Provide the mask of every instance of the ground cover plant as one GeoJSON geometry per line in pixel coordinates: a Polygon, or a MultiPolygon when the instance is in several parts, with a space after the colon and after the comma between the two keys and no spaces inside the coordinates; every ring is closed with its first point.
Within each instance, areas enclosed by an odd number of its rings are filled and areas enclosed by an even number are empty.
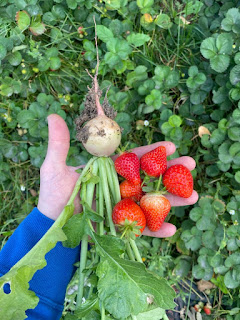
{"type": "MultiPolygon", "coordinates": [[[[0,108],[0,125],[1,237],[3,245],[19,223],[37,202],[38,188],[38,170],[44,158],[47,144],[47,115],[57,113],[65,119],[70,129],[71,137],[71,146],[68,158],[68,165],[86,164],[90,156],[76,141],[76,129],[73,118],[83,110],[87,86],[91,86],[91,79],[85,69],[94,75],[97,60],[95,46],[93,16],[95,16],[99,41],[99,83],[104,96],[106,92],[110,103],[118,113],[115,119],[122,128],[122,144],[130,148],[162,140],[173,141],[178,149],[173,156],[190,155],[196,160],[197,166],[193,173],[196,189],[200,196],[199,202],[191,208],[173,208],[168,219],[178,227],[177,233],[170,239],[137,239],[144,262],[148,269],[168,278],[177,289],[180,279],[190,280],[190,292],[193,282],[203,279],[215,285],[213,289],[204,289],[212,308],[211,318],[239,319],[240,254],[239,225],[240,148],[239,109],[239,42],[240,22],[239,1],[140,1],[115,0],[111,1],[37,1],[4,1],[0,2],[0,21],[1,25],[0,48],[1,71],[0,84],[1,103],[0,108]]],[[[75,309],[75,305],[71,302],[75,294],[72,290],[75,278],[68,292],[63,318],[69,317],[70,311],[75,309]]],[[[190,298],[186,304],[190,308],[190,298]]]]}

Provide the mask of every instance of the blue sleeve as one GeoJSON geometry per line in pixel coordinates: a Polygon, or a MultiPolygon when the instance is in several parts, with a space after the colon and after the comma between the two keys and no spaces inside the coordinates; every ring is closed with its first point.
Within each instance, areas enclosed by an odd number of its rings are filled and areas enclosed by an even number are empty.
{"type": "MultiPolygon", "coordinates": [[[[40,300],[36,308],[27,310],[26,313],[29,320],[59,320],[62,314],[64,299],[67,286],[75,270],[74,264],[79,258],[79,246],[73,249],[63,247],[60,241],[51,251],[46,254],[47,265],[42,269],[37,271],[30,282],[30,290],[34,291],[40,300]]],[[[18,227],[0,252],[0,276],[1,276],[8,272],[11,268],[16,263],[37,243],[52,225],[54,221],[44,215],[35,207],[33,210],[18,227]]]]}

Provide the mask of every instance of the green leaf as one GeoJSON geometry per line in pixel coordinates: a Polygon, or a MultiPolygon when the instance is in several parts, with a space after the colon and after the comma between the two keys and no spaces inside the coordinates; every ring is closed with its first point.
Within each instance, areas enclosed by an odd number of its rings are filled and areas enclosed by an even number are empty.
{"type": "Polygon", "coordinates": [[[147,67],[140,65],[136,67],[136,69],[132,72],[128,73],[127,76],[126,84],[131,87],[135,85],[138,81],[143,81],[147,79],[148,77],[147,71],[147,67]]]}
{"type": "Polygon", "coordinates": [[[29,29],[33,35],[37,36],[42,34],[44,33],[46,29],[45,30],[45,26],[42,22],[38,21],[32,21],[32,22],[29,29]]]}
{"type": "Polygon", "coordinates": [[[230,81],[232,84],[233,85],[237,85],[240,81],[240,65],[235,65],[237,66],[233,67],[230,73],[230,81]]]}
{"type": "MultiPolygon", "coordinates": [[[[20,52],[18,51],[15,52],[8,56],[8,62],[13,66],[17,66],[21,63],[22,59],[22,56],[20,52]]],[[[0,46],[1,48],[1,44],[0,46]]]]}
{"type": "Polygon", "coordinates": [[[199,220],[200,219],[202,215],[202,211],[200,207],[197,207],[193,208],[190,212],[190,216],[191,220],[195,221],[195,222],[199,220]]]}
{"type": "Polygon", "coordinates": [[[97,25],[97,37],[101,40],[106,43],[112,38],[114,38],[114,36],[111,30],[106,27],[102,25],[97,25]]]}
{"type": "Polygon", "coordinates": [[[240,183],[240,171],[237,171],[234,176],[235,180],[239,183],[240,183]]]}
{"type": "Polygon", "coordinates": [[[137,4],[140,9],[145,9],[149,8],[154,4],[154,0],[137,0],[137,4]]]}
{"type": "Polygon", "coordinates": [[[232,269],[234,270],[230,270],[225,274],[224,279],[224,284],[225,284],[227,288],[234,289],[238,287],[239,287],[240,283],[240,268],[237,269],[239,270],[232,269]]]}
{"type": "Polygon", "coordinates": [[[77,3],[77,0],[66,0],[67,4],[67,5],[69,8],[74,10],[75,9],[76,9],[78,1],[77,3]]]}
{"type": "Polygon", "coordinates": [[[107,10],[117,10],[121,8],[121,7],[125,7],[127,4],[127,0],[114,0],[108,1],[110,0],[104,0],[106,7],[107,10]]]}
{"type": "Polygon", "coordinates": [[[215,38],[211,37],[203,40],[200,47],[201,54],[202,54],[204,58],[209,59],[214,58],[217,53],[216,41],[215,38]]]}
{"type": "Polygon", "coordinates": [[[201,238],[202,232],[200,231],[195,227],[194,227],[190,230],[186,230],[182,233],[181,237],[183,241],[184,241],[187,249],[192,249],[190,250],[194,251],[198,250],[201,246],[202,243],[201,238]]]}
{"type": "Polygon", "coordinates": [[[0,44],[0,61],[4,59],[7,53],[7,50],[3,44],[0,44]]]}
{"type": "Polygon", "coordinates": [[[22,320],[26,318],[25,310],[35,308],[38,303],[39,299],[33,291],[29,290],[29,285],[28,283],[32,278],[36,271],[42,269],[46,264],[45,255],[53,248],[54,248],[58,241],[64,241],[66,237],[62,229],[67,220],[72,216],[74,209],[74,204],[65,206],[64,211],[47,232],[28,253],[11,268],[10,271],[0,278],[0,289],[7,283],[9,283],[11,292],[7,295],[2,289],[0,292],[1,307],[0,312],[0,319],[15,319],[22,320]]]}
{"type": "Polygon", "coordinates": [[[153,78],[156,84],[155,88],[158,89],[165,89],[167,90],[172,88],[178,85],[179,79],[179,74],[177,71],[173,70],[170,69],[170,67],[162,65],[163,66],[157,66],[154,71],[155,75],[153,78]]]}
{"type": "Polygon", "coordinates": [[[148,106],[150,106],[154,107],[155,110],[159,110],[161,108],[162,104],[162,95],[160,91],[155,89],[153,89],[150,93],[150,94],[146,96],[145,101],[148,106]]]}
{"type": "Polygon", "coordinates": [[[23,31],[27,29],[29,27],[30,23],[30,18],[29,14],[25,11],[18,11],[16,14],[16,18],[17,24],[20,30],[23,31]]]}
{"type": "Polygon", "coordinates": [[[210,60],[210,64],[212,69],[220,73],[223,73],[228,68],[230,61],[230,57],[228,55],[220,54],[218,55],[217,55],[210,60]]]}
{"type": "Polygon", "coordinates": [[[19,112],[17,116],[17,119],[21,127],[25,128],[29,128],[31,126],[32,122],[33,121],[35,120],[35,116],[33,112],[29,110],[23,110],[19,112]]]}
{"type": "Polygon", "coordinates": [[[59,69],[61,66],[61,61],[59,57],[51,57],[50,60],[50,69],[54,71],[59,69]]]}
{"type": "Polygon", "coordinates": [[[131,130],[132,126],[131,125],[132,118],[128,113],[124,112],[118,112],[118,113],[115,119],[114,120],[118,123],[120,127],[124,129],[122,133],[123,136],[127,135],[131,130]]]}
{"type": "Polygon", "coordinates": [[[180,127],[182,123],[182,121],[181,117],[180,117],[176,115],[173,115],[169,117],[168,123],[173,127],[180,127]]]}
{"type": "Polygon", "coordinates": [[[98,305],[98,298],[96,298],[88,300],[79,307],[76,308],[74,312],[74,315],[78,317],[76,319],[82,318],[86,316],[90,313],[90,311],[97,309],[98,305]]]}
{"type": "Polygon", "coordinates": [[[226,54],[230,55],[232,53],[233,39],[230,33],[223,33],[219,35],[216,40],[216,45],[219,54],[226,54]]]}
{"type": "Polygon", "coordinates": [[[222,29],[226,31],[232,31],[236,33],[238,33],[240,30],[240,14],[238,8],[232,8],[228,10],[226,14],[226,18],[222,20],[221,25],[222,29]]]}
{"type": "Polygon", "coordinates": [[[85,234],[89,234],[89,228],[86,215],[85,216],[83,212],[79,214],[73,215],[67,222],[63,228],[63,230],[67,238],[66,240],[62,242],[63,246],[65,247],[74,248],[79,245],[84,235],[85,234]]]}
{"type": "Polygon", "coordinates": [[[186,4],[186,5],[184,9],[185,12],[184,12],[186,16],[193,14],[197,14],[201,9],[204,4],[200,1],[188,1],[186,4]]]}
{"type": "Polygon", "coordinates": [[[220,275],[218,275],[217,278],[212,278],[211,281],[214,285],[215,284],[223,293],[228,294],[229,292],[224,283],[224,277],[220,275]]]}
{"type": "Polygon", "coordinates": [[[142,33],[131,33],[127,38],[127,40],[128,42],[136,47],[142,46],[145,42],[147,42],[150,40],[150,36],[142,33]]]}
{"type": "MultiPolygon", "coordinates": [[[[136,320],[158,320],[164,318],[165,312],[165,310],[160,308],[155,308],[148,311],[141,313],[136,316],[136,320]]],[[[132,317],[131,318],[132,320],[132,317]]]]}
{"type": "Polygon", "coordinates": [[[186,82],[187,86],[191,89],[195,89],[202,85],[206,80],[207,79],[205,75],[206,74],[200,73],[197,74],[197,75],[189,77],[186,82]]]}
{"type": "Polygon", "coordinates": [[[97,276],[99,277],[98,288],[99,297],[103,302],[106,309],[116,318],[126,318],[132,314],[137,314],[146,311],[147,307],[147,297],[149,296],[154,298],[154,302],[160,307],[165,309],[174,307],[173,299],[175,294],[171,287],[167,283],[164,279],[158,277],[148,273],[145,267],[142,263],[126,260],[120,258],[122,244],[120,240],[110,236],[99,236],[93,233],[92,237],[96,245],[96,249],[103,259],[102,259],[97,268],[97,276]]]}
{"type": "Polygon", "coordinates": [[[159,14],[155,20],[154,21],[155,24],[161,28],[166,29],[167,29],[171,28],[172,24],[170,17],[166,14],[159,14]]]}
{"type": "Polygon", "coordinates": [[[129,57],[127,56],[133,51],[126,40],[120,40],[115,38],[111,38],[113,39],[108,40],[106,44],[109,51],[116,54],[117,55],[122,59],[125,60],[129,57]]]}
{"type": "Polygon", "coordinates": [[[228,137],[233,141],[240,141],[240,127],[235,126],[230,128],[229,127],[228,133],[228,137]]]}

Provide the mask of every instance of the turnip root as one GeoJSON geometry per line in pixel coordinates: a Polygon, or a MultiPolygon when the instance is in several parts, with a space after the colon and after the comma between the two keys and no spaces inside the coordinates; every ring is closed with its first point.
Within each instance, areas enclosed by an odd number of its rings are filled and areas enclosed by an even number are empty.
{"type": "Polygon", "coordinates": [[[86,150],[91,154],[97,156],[109,156],[116,150],[120,143],[121,139],[121,131],[119,126],[116,122],[109,118],[104,115],[101,115],[94,118],[87,123],[82,130],[83,137],[82,142],[86,150]]]}

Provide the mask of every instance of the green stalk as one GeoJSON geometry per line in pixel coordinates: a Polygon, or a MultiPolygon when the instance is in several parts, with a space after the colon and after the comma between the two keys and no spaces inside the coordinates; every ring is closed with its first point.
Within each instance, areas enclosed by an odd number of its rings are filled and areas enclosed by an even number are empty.
{"type": "Polygon", "coordinates": [[[82,179],[91,166],[93,162],[98,158],[94,157],[90,159],[84,168],[77,181],[75,185],[74,189],[70,198],[67,204],[68,205],[70,205],[74,200],[77,195],[78,192],[80,188],[80,186],[82,179]]]}
{"type": "Polygon", "coordinates": [[[162,175],[159,176],[157,187],[156,189],[157,193],[159,191],[162,179],[162,175]]]}
{"type": "MultiPolygon", "coordinates": [[[[89,235],[85,234],[82,239],[81,244],[80,258],[79,277],[78,293],[77,298],[77,302],[76,307],[78,308],[82,303],[83,294],[84,286],[84,282],[85,276],[84,272],[83,272],[86,267],[87,258],[88,246],[88,236],[89,235]]],[[[90,182],[88,183],[83,183],[82,189],[81,192],[81,199],[87,203],[91,208],[92,205],[95,187],[95,183],[94,182],[90,182]]],[[[93,175],[97,175],[98,170],[98,166],[97,161],[94,161],[93,164],[92,173],[93,175]]],[[[84,204],[83,206],[83,211],[84,209],[84,204]]]]}
{"type": "Polygon", "coordinates": [[[86,267],[87,256],[88,246],[88,235],[84,235],[81,242],[80,262],[79,273],[79,282],[77,298],[77,302],[76,307],[78,308],[82,303],[83,294],[84,284],[84,280],[85,276],[83,272],[83,271],[86,267]]]}
{"type": "Polygon", "coordinates": [[[110,228],[111,234],[115,236],[116,236],[116,232],[115,227],[112,220],[112,207],[109,189],[107,177],[107,174],[105,164],[106,158],[101,157],[101,158],[98,159],[99,169],[100,173],[100,177],[102,184],[104,198],[106,206],[108,220],[110,228]]]}
{"type": "Polygon", "coordinates": [[[101,320],[105,320],[105,309],[102,303],[101,310],[101,320]]]}
{"type": "Polygon", "coordinates": [[[121,202],[121,197],[119,183],[117,172],[116,172],[113,160],[110,158],[108,158],[108,161],[110,165],[112,176],[112,185],[114,186],[115,194],[114,192],[115,196],[115,204],[119,202],[120,200],[121,202]]]}
{"type": "MultiPolygon", "coordinates": [[[[98,212],[103,218],[104,216],[104,203],[103,192],[101,179],[98,184],[98,198],[97,202],[98,206],[98,212]]],[[[98,231],[99,235],[103,235],[104,233],[104,221],[102,221],[98,223],[98,231]]]]}
{"type": "Polygon", "coordinates": [[[108,184],[112,195],[115,203],[116,203],[116,195],[114,186],[112,182],[113,181],[112,172],[108,159],[107,157],[104,162],[105,162],[106,171],[107,175],[108,184]]]}
{"type": "Polygon", "coordinates": [[[141,263],[143,263],[142,259],[136,244],[134,240],[132,239],[128,240],[130,241],[130,244],[132,248],[137,261],[141,263]]]}
{"type": "Polygon", "coordinates": [[[127,239],[126,245],[126,249],[128,256],[130,260],[135,261],[135,258],[130,245],[127,239]]]}

